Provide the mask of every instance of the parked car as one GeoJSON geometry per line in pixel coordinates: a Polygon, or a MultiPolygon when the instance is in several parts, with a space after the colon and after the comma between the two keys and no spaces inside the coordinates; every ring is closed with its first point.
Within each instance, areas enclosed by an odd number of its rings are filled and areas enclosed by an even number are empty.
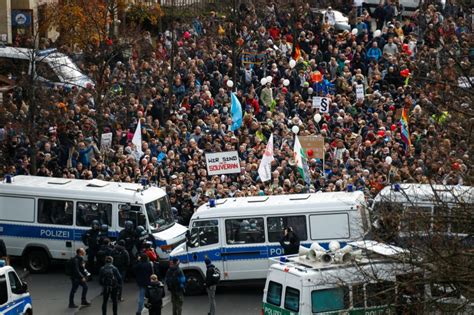
{"type": "MultiPolygon", "coordinates": [[[[335,30],[339,32],[346,31],[351,31],[351,27],[349,23],[348,17],[347,17],[342,13],[339,11],[332,9],[335,15],[336,24],[334,26],[335,30]]],[[[323,9],[313,8],[312,10],[314,14],[315,14],[321,17],[321,21],[323,18],[327,10],[323,9]]]]}

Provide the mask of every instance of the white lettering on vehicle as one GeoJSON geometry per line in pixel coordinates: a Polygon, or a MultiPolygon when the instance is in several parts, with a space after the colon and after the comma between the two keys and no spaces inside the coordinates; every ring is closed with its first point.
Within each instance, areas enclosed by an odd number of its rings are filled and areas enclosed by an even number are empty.
{"type": "Polygon", "coordinates": [[[279,256],[283,255],[283,248],[271,248],[270,251],[270,256],[279,256]]]}
{"type": "Polygon", "coordinates": [[[68,239],[69,237],[69,231],[52,230],[42,229],[41,228],[40,235],[40,236],[47,237],[51,237],[68,239]]]}

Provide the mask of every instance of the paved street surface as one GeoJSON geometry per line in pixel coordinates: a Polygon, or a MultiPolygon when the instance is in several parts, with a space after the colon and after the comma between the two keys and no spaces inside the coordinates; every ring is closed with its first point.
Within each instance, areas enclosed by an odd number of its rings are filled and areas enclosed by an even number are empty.
{"type": "MultiPolygon", "coordinates": [[[[64,267],[61,263],[52,267],[48,274],[30,274],[25,277],[28,284],[33,301],[34,314],[39,315],[66,314],[71,315],[75,314],[80,315],[94,315],[101,314],[101,306],[102,298],[100,295],[101,288],[96,281],[88,282],[89,289],[88,298],[93,304],[89,307],[84,307],[78,310],[72,310],[67,308],[70,285],[70,281],[68,277],[64,275],[64,267]]],[[[260,308],[263,290],[263,284],[254,285],[224,286],[217,289],[216,299],[217,301],[217,314],[235,315],[248,314],[260,314],[260,308]]],[[[206,315],[208,311],[208,304],[207,295],[185,297],[183,312],[184,315],[206,315]]],[[[136,313],[137,297],[138,293],[137,288],[134,282],[126,283],[124,294],[125,301],[119,304],[119,314],[132,315],[136,313]]],[[[167,315],[172,313],[169,291],[166,291],[165,304],[162,314],[167,315]]],[[[80,303],[80,298],[81,288],[76,294],[76,304],[80,303]]],[[[18,264],[14,264],[19,275],[24,273],[18,264]]],[[[110,302],[108,313],[112,315],[112,306],[110,302]]],[[[148,314],[146,308],[143,314],[148,314]]]]}

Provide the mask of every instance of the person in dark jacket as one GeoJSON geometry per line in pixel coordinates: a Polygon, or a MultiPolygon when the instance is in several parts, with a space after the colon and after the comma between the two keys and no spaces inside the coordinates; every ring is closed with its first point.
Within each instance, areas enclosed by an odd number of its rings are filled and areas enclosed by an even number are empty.
{"type": "Polygon", "coordinates": [[[210,310],[208,314],[213,315],[215,315],[216,311],[216,303],[215,296],[218,279],[215,279],[214,275],[216,272],[216,267],[214,266],[209,258],[205,258],[206,270],[206,289],[208,296],[210,306],[210,310]]]}
{"type": "Polygon", "coordinates": [[[158,276],[154,274],[150,275],[150,285],[147,286],[145,292],[145,296],[147,299],[147,306],[150,315],[161,315],[162,304],[162,300],[165,295],[165,291],[163,283],[158,280],[158,276]]]}
{"type": "Polygon", "coordinates": [[[112,256],[114,260],[114,265],[119,271],[121,275],[122,281],[120,284],[118,291],[118,299],[119,301],[123,301],[122,294],[123,284],[126,280],[127,270],[130,264],[130,260],[129,255],[124,246],[125,242],[123,240],[119,240],[121,241],[118,241],[114,248],[112,252],[112,256]]]}
{"type": "Polygon", "coordinates": [[[97,264],[98,268],[101,268],[105,263],[105,258],[108,256],[112,256],[112,252],[114,248],[111,244],[110,239],[106,238],[102,239],[102,244],[101,244],[97,253],[97,264]]]}
{"type": "Polygon", "coordinates": [[[154,275],[153,264],[149,260],[146,254],[142,253],[139,257],[137,263],[133,269],[135,275],[135,279],[137,284],[139,288],[138,305],[136,315],[140,315],[144,307],[145,289],[150,283],[150,278],[153,273],[154,275]]]}
{"type": "Polygon", "coordinates": [[[120,284],[122,280],[119,270],[113,265],[113,259],[110,255],[105,258],[105,265],[100,269],[99,278],[99,282],[103,288],[102,296],[103,295],[102,311],[102,315],[106,315],[107,311],[107,304],[109,296],[112,301],[113,305],[113,314],[117,315],[117,307],[118,309],[117,300],[118,292],[120,284]]]}
{"type": "Polygon", "coordinates": [[[76,250],[76,256],[73,258],[71,272],[71,279],[72,285],[69,296],[69,308],[75,308],[79,307],[74,303],[74,296],[79,286],[82,286],[81,305],[88,306],[91,304],[86,299],[88,289],[87,282],[88,273],[85,267],[84,257],[86,253],[84,248],[80,248],[76,250]]]}
{"type": "Polygon", "coordinates": [[[182,315],[182,307],[184,300],[184,290],[186,282],[186,279],[182,270],[179,266],[180,262],[178,258],[174,257],[171,262],[170,267],[166,274],[165,281],[171,293],[172,309],[173,309],[172,314],[175,315],[182,315]]]}
{"type": "Polygon", "coordinates": [[[99,270],[96,267],[97,254],[99,250],[99,243],[98,241],[100,229],[100,224],[98,220],[93,220],[91,224],[91,228],[82,235],[82,239],[83,243],[87,246],[87,262],[89,270],[93,273],[97,272],[99,270]]]}
{"type": "Polygon", "coordinates": [[[137,238],[136,235],[134,228],[134,223],[131,221],[126,220],[124,224],[124,229],[120,231],[119,235],[118,240],[123,240],[125,244],[125,248],[129,254],[130,260],[132,263],[134,260],[133,250],[136,243],[137,238]]]}
{"type": "Polygon", "coordinates": [[[296,233],[294,232],[292,227],[288,227],[284,229],[284,234],[282,238],[280,240],[280,245],[283,247],[285,255],[297,254],[299,252],[300,240],[296,233]]]}

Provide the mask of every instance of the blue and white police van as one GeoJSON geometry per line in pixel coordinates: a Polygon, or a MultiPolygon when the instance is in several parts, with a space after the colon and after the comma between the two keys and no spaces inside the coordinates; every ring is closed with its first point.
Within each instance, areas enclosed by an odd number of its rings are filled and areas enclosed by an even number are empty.
{"type": "Polygon", "coordinates": [[[172,249],[184,241],[187,228],[175,222],[168,197],[163,189],[134,183],[124,183],[95,180],[86,180],[30,176],[7,177],[0,185],[0,238],[4,240],[9,255],[23,257],[26,265],[31,272],[45,272],[52,260],[66,260],[74,256],[77,249],[85,246],[80,238],[90,227],[93,220],[98,220],[100,224],[108,226],[108,236],[113,240],[124,227],[126,221],[132,221],[135,227],[141,225],[154,237],[158,256],[163,261],[167,260],[172,249]]]}
{"type": "Polygon", "coordinates": [[[210,258],[213,264],[222,271],[222,281],[232,281],[258,279],[265,279],[268,269],[271,264],[269,258],[284,255],[283,249],[279,242],[286,227],[291,227],[298,236],[302,245],[308,247],[316,241],[326,248],[331,240],[336,240],[344,245],[350,241],[362,240],[370,228],[369,215],[363,192],[337,192],[249,197],[220,199],[201,206],[192,216],[189,227],[190,231],[187,242],[180,245],[171,252],[171,256],[180,259],[182,268],[188,280],[186,292],[192,294],[200,292],[205,279],[206,269],[204,261],[206,257],[210,258]]]}
{"type": "Polygon", "coordinates": [[[0,314],[5,315],[27,314],[29,315],[33,314],[32,302],[26,282],[21,281],[14,269],[11,266],[7,266],[5,260],[0,260],[0,314]]]}

